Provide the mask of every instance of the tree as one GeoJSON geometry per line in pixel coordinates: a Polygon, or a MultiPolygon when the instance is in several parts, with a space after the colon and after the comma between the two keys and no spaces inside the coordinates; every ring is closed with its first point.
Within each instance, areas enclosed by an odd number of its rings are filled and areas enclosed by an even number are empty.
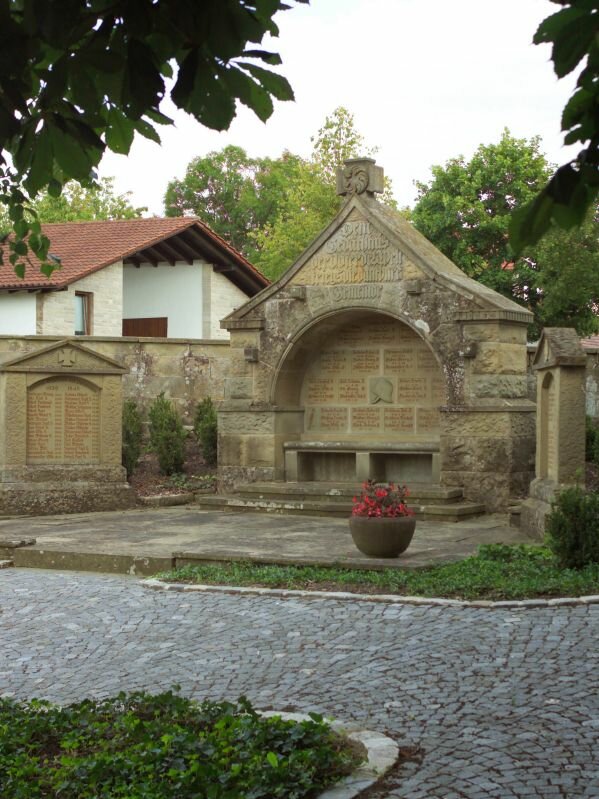
{"type": "MultiPolygon", "coordinates": [[[[331,220],[341,207],[342,199],[336,194],[336,168],[349,158],[373,154],[375,150],[367,147],[362,136],[356,129],[353,114],[343,107],[338,107],[325,120],[323,125],[312,139],[313,149],[310,161],[305,163],[280,206],[278,213],[268,224],[254,234],[258,252],[255,263],[269,278],[276,279],[291,265],[314,238],[331,220]]],[[[390,182],[387,180],[383,201],[395,207],[390,182]]]]}
{"type": "Polygon", "coordinates": [[[273,113],[272,99],[291,100],[294,94],[285,78],[260,64],[279,65],[279,55],[247,45],[261,42],[265,34],[278,35],[274,14],[289,6],[281,0],[163,0],[156,2],[89,0],[14,0],[0,4],[0,50],[3,64],[0,76],[0,201],[8,207],[15,235],[9,242],[9,261],[22,276],[29,249],[43,262],[42,271],[49,274],[55,266],[46,262],[49,242],[42,234],[30,202],[42,189],[57,197],[68,180],[88,181],[106,148],[118,153],[128,153],[136,132],[159,143],[157,125],[173,123],[159,108],[167,93],[176,106],[194,116],[200,123],[218,130],[227,129],[235,115],[237,99],[250,108],[264,121],[273,113]],[[172,87],[168,91],[166,81],[173,78],[172,87]]]}
{"type": "Polygon", "coordinates": [[[410,217],[414,225],[468,275],[530,308],[535,315],[535,326],[530,333],[535,336],[543,325],[563,324],[574,325],[582,334],[598,329],[594,312],[599,295],[599,247],[596,241],[596,223],[592,213],[582,229],[568,232],[556,229],[543,241],[516,257],[509,245],[508,230],[512,214],[532,198],[552,170],[539,148],[539,139],[516,139],[505,129],[499,144],[481,145],[469,162],[462,157],[450,159],[444,167],[433,166],[433,179],[428,183],[418,183],[418,199],[410,217]]]}
{"type": "Polygon", "coordinates": [[[575,90],[562,113],[562,130],[566,132],[564,144],[582,143],[586,145],[573,160],[559,167],[537,196],[513,214],[510,227],[510,239],[514,251],[519,253],[528,245],[533,245],[554,226],[569,229],[582,223],[590,209],[594,208],[599,192],[599,8],[596,0],[552,0],[564,8],[542,21],[533,39],[535,44],[552,43],[552,58],[556,75],[561,79],[582,64],[575,90]]]}
{"type": "Polygon", "coordinates": [[[193,159],[188,166],[183,180],[173,180],[168,185],[165,197],[165,211],[168,216],[191,214],[202,219],[218,234],[244,254],[250,260],[254,260],[257,250],[252,234],[262,229],[269,219],[277,215],[280,206],[303,165],[302,158],[286,151],[279,159],[261,158],[252,158],[240,147],[230,145],[221,150],[193,159]]]}
{"type": "Polygon", "coordinates": [[[96,186],[86,188],[76,181],[70,181],[63,186],[62,192],[57,198],[45,192],[35,198],[32,205],[36,212],[41,223],[122,219],[131,219],[141,217],[143,212],[147,211],[146,207],[132,207],[128,194],[115,194],[114,187],[114,178],[110,177],[101,179],[96,186]]]}

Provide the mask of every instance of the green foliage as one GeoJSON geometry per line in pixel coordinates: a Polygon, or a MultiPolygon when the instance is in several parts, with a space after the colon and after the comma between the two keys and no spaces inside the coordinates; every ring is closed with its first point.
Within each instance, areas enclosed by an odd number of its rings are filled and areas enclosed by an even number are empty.
{"type": "Polygon", "coordinates": [[[564,144],[587,143],[572,161],[559,167],[541,192],[525,206],[514,213],[510,227],[510,241],[515,251],[519,253],[528,245],[533,245],[554,226],[569,229],[582,223],[589,210],[595,206],[599,192],[599,13],[596,0],[553,0],[563,7],[558,12],[550,16],[541,23],[534,37],[534,44],[551,43],[554,69],[558,78],[564,77],[582,64],[574,92],[563,111],[561,128],[565,133],[564,144]]]}
{"type": "Polygon", "coordinates": [[[191,214],[203,220],[218,234],[253,262],[256,258],[257,252],[253,234],[262,229],[268,221],[276,216],[290,188],[298,178],[305,163],[301,158],[286,151],[279,159],[261,158],[252,158],[240,147],[229,145],[218,151],[193,159],[188,165],[185,176],[182,180],[174,180],[169,183],[165,197],[165,210],[168,217],[191,214]]]}
{"type": "Polygon", "coordinates": [[[539,148],[539,139],[516,139],[506,129],[498,144],[481,145],[468,162],[462,157],[450,159],[444,167],[434,165],[432,182],[418,183],[419,197],[411,215],[414,225],[469,276],[528,307],[535,315],[534,328],[529,332],[532,338],[538,337],[542,326],[574,326],[580,334],[589,334],[598,329],[596,304],[599,299],[599,245],[595,215],[591,213],[581,228],[569,232],[556,230],[516,259],[508,241],[508,229],[512,213],[532,198],[547,178],[550,168],[539,148]]]}
{"type": "Polygon", "coordinates": [[[585,458],[586,462],[590,462],[599,463],[599,427],[597,421],[590,416],[586,415],[586,422],[585,449],[585,458]]]}
{"type": "Polygon", "coordinates": [[[553,505],[547,521],[547,538],[549,546],[562,565],[569,568],[580,569],[591,564],[599,564],[599,493],[586,491],[578,485],[562,490],[553,505]]]}
{"type": "MultiPolygon", "coordinates": [[[[255,233],[254,238],[258,251],[255,263],[268,278],[275,280],[293,263],[312,241],[331,221],[342,205],[343,200],[336,194],[336,167],[342,165],[346,159],[367,155],[373,155],[376,150],[366,146],[363,137],[356,129],[353,114],[343,107],[338,107],[325,120],[323,125],[312,139],[313,149],[311,160],[306,163],[290,187],[288,193],[269,223],[255,233]]],[[[382,201],[395,208],[390,181],[386,181],[382,201]]]]}
{"type": "Polygon", "coordinates": [[[137,797],[145,799],[228,799],[232,797],[264,797],[294,799],[312,796],[354,769],[360,761],[316,713],[309,721],[295,722],[261,717],[243,696],[235,703],[196,702],[170,692],[154,695],[138,692],[98,701],[89,700],[63,707],[38,700],[22,703],[6,698],[0,700],[0,795],[5,799],[42,799],[49,796],[64,799],[96,799],[100,797],[137,797]]]}
{"type": "Polygon", "coordinates": [[[337,567],[259,565],[246,562],[234,562],[220,565],[204,564],[183,567],[158,576],[170,580],[210,584],[251,585],[292,589],[333,590],[465,599],[506,600],[550,596],[575,596],[599,592],[599,565],[591,564],[580,570],[562,568],[546,547],[526,545],[487,545],[479,547],[479,554],[456,563],[420,569],[387,569],[380,571],[354,570],[337,567]]]}
{"type": "Polygon", "coordinates": [[[184,463],[184,444],[186,437],[186,433],[179,415],[172,402],[164,396],[162,391],[150,405],[148,416],[149,420],[149,430],[150,446],[153,452],[157,455],[158,463],[161,472],[166,475],[171,475],[182,471],[184,463]]]}
{"type": "Polygon", "coordinates": [[[217,415],[215,406],[210,397],[206,397],[201,401],[197,405],[194,418],[194,433],[200,445],[204,459],[207,465],[215,466],[217,462],[217,415]]]}
{"type": "Polygon", "coordinates": [[[148,209],[144,207],[133,208],[128,198],[128,194],[115,194],[114,185],[114,178],[103,178],[95,185],[86,187],[75,181],[70,181],[63,186],[62,192],[57,198],[44,191],[34,199],[33,205],[41,222],[46,223],[140,218],[144,212],[148,209]]]}
{"type": "Polygon", "coordinates": [[[67,180],[89,181],[105,150],[127,154],[136,133],[160,143],[157,126],[173,122],[159,110],[167,93],[174,104],[211,129],[226,130],[235,116],[237,100],[248,107],[264,122],[272,113],[274,99],[293,100],[293,91],[284,77],[260,65],[280,65],[279,55],[257,47],[266,35],[278,36],[274,15],[289,6],[282,0],[202,0],[165,0],[149,3],[132,3],[128,0],[65,2],[57,13],[56,3],[25,0],[0,5],[0,51],[4,57],[0,76],[0,202],[8,206],[15,238],[9,243],[9,261],[22,276],[29,251],[43,262],[42,271],[51,272],[55,264],[48,262],[48,241],[40,236],[39,223],[30,201],[44,189],[57,198],[67,180]]]}
{"type": "Polygon", "coordinates": [[[138,463],[142,449],[143,424],[141,415],[136,403],[132,400],[126,400],[123,405],[122,428],[122,463],[126,470],[127,478],[129,480],[138,463]]]}

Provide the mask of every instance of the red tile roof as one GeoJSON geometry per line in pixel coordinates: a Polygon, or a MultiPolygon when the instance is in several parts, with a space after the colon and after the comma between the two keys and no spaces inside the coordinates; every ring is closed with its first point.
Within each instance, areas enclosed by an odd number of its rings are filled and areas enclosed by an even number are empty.
{"type": "Polygon", "coordinates": [[[43,232],[51,241],[49,253],[61,258],[61,269],[56,269],[48,279],[39,271],[37,259],[32,258],[33,264],[27,266],[25,277],[22,281],[16,275],[4,251],[4,263],[0,268],[0,289],[62,288],[79,279],[192,227],[215,246],[242,271],[250,276],[263,287],[269,285],[269,280],[235,249],[199,219],[188,217],[169,218],[144,218],[140,219],[55,223],[42,225],[43,232]]]}
{"type": "Polygon", "coordinates": [[[584,338],[581,339],[581,344],[584,349],[599,349],[599,335],[595,335],[590,337],[584,338]]]}

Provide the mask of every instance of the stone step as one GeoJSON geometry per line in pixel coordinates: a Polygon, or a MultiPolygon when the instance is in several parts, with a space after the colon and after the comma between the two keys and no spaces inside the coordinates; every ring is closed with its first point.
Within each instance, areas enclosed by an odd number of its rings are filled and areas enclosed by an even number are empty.
{"type": "Polygon", "coordinates": [[[0,560],[0,570],[3,569],[14,567],[14,561],[12,560],[0,560]]]}
{"type": "MultiPolygon", "coordinates": [[[[248,499],[301,501],[330,503],[335,502],[351,502],[353,497],[359,495],[361,488],[361,483],[346,483],[298,482],[272,481],[235,485],[234,495],[248,499]]],[[[409,489],[409,504],[416,505],[448,504],[462,500],[463,492],[461,488],[450,488],[428,484],[410,484],[409,489]]]]}
{"type": "MultiPolygon", "coordinates": [[[[352,506],[351,501],[325,501],[282,498],[276,499],[222,494],[199,497],[197,503],[200,508],[206,510],[217,510],[233,512],[261,512],[277,514],[323,516],[345,518],[350,517],[352,506]]],[[[409,505],[418,519],[434,521],[456,521],[484,514],[486,508],[482,504],[463,502],[454,502],[443,505],[437,504],[409,505]]]]}

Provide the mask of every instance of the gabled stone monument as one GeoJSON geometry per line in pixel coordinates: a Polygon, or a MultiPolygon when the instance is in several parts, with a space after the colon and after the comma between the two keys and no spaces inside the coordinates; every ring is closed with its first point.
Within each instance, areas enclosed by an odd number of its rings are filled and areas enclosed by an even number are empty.
{"type": "Polygon", "coordinates": [[[533,478],[535,405],[527,397],[526,329],[533,317],[529,311],[471,279],[412,227],[401,215],[376,200],[383,187],[383,169],[367,158],[348,161],[338,174],[338,192],[347,199],[336,217],[280,279],[228,316],[221,324],[231,332],[232,362],[219,412],[219,476],[222,489],[248,481],[355,481],[369,478],[461,488],[466,497],[493,509],[505,509],[510,496],[523,496],[533,478]]]}
{"type": "Polygon", "coordinates": [[[545,328],[542,333],[532,367],[537,376],[537,404],[536,475],[530,486],[530,494],[521,507],[521,528],[527,532],[540,537],[544,535],[546,518],[551,509],[551,503],[561,488],[575,484],[584,485],[585,449],[585,396],[586,356],[575,329],[567,328],[545,328]]]}
{"type": "Polygon", "coordinates": [[[126,369],[116,362],[74,341],[65,340],[0,364],[0,514],[41,514],[109,510],[132,506],[134,501],[132,492],[125,479],[125,472],[121,465],[122,415],[121,379],[126,369]]]}

